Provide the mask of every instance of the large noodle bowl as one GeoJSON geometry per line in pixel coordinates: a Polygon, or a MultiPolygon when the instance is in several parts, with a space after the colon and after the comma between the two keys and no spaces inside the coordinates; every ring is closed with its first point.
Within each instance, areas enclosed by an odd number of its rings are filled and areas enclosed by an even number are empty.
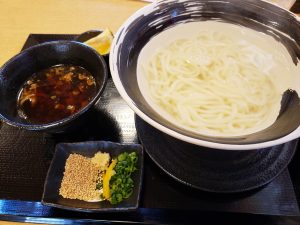
{"type": "Polygon", "coordinates": [[[272,52],[271,49],[277,47],[276,41],[264,34],[234,25],[210,21],[180,25],[166,32],[183,29],[179,38],[167,39],[168,34],[159,35],[149,42],[140,54],[138,61],[138,81],[140,89],[144,97],[151,106],[165,118],[176,125],[192,131],[206,135],[221,136],[236,136],[250,134],[266,128],[274,123],[280,111],[280,104],[283,92],[290,87],[291,79],[286,75],[284,82],[281,76],[282,69],[276,68],[286,60],[286,53],[281,47],[272,52]],[[190,26],[198,26],[198,29],[193,29],[184,36],[185,30],[190,26]]]}

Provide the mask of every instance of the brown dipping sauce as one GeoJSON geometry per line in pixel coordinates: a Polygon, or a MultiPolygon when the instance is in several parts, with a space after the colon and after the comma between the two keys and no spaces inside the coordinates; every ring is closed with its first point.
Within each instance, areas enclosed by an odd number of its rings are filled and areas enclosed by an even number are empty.
{"type": "Polygon", "coordinates": [[[19,114],[30,121],[36,123],[49,123],[63,119],[77,112],[88,104],[91,99],[96,95],[96,83],[94,77],[85,69],[79,66],[67,65],[57,65],[38,72],[32,75],[21,88],[18,100],[19,114]]]}

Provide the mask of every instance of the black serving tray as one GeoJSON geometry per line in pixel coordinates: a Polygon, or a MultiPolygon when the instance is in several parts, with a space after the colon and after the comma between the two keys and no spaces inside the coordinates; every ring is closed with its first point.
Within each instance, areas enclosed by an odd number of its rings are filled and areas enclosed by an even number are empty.
{"type": "MultiPolygon", "coordinates": [[[[300,200],[300,177],[298,176],[300,155],[298,150],[289,167],[270,183],[264,187],[247,192],[231,194],[219,194],[205,192],[188,187],[176,181],[165,173],[146,155],[144,165],[144,181],[142,185],[140,208],[132,212],[106,213],[91,213],[75,212],[44,206],[41,203],[44,183],[48,169],[52,159],[56,143],[102,140],[125,143],[138,143],[134,120],[134,113],[121,98],[110,78],[102,97],[90,113],[89,120],[84,128],[67,135],[53,135],[22,130],[3,124],[0,129],[0,220],[52,223],[58,224],[67,223],[101,222],[114,224],[125,223],[137,223],[150,224],[157,223],[180,224],[197,223],[207,221],[214,223],[224,224],[228,223],[233,224],[276,224],[280,224],[284,221],[288,224],[297,224],[300,220],[299,204],[300,200]]],[[[25,43],[24,48],[47,41],[56,40],[73,40],[77,35],[31,34],[25,43]]]]}

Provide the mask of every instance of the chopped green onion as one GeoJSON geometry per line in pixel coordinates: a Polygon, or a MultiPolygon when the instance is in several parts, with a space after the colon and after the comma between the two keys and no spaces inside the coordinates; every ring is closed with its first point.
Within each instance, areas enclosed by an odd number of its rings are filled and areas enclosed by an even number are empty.
{"type": "Polygon", "coordinates": [[[116,173],[116,174],[111,177],[110,184],[111,197],[110,202],[113,204],[117,204],[129,197],[133,193],[134,183],[131,177],[132,173],[136,170],[137,156],[136,152],[128,153],[129,152],[125,152],[117,156],[117,163],[114,169],[116,173]]]}

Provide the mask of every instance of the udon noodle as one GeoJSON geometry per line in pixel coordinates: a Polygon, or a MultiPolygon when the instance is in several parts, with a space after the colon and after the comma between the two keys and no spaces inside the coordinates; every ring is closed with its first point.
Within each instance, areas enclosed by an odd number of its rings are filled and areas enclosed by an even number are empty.
{"type": "Polygon", "coordinates": [[[237,136],[255,132],[271,125],[276,119],[279,113],[282,94],[272,78],[271,70],[274,65],[274,61],[272,55],[246,40],[237,41],[222,31],[212,29],[199,32],[196,36],[174,40],[165,46],[157,49],[147,62],[143,64],[143,70],[146,80],[149,97],[154,104],[163,111],[162,115],[174,123],[187,129],[204,134],[223,136],[237,136]]]}

